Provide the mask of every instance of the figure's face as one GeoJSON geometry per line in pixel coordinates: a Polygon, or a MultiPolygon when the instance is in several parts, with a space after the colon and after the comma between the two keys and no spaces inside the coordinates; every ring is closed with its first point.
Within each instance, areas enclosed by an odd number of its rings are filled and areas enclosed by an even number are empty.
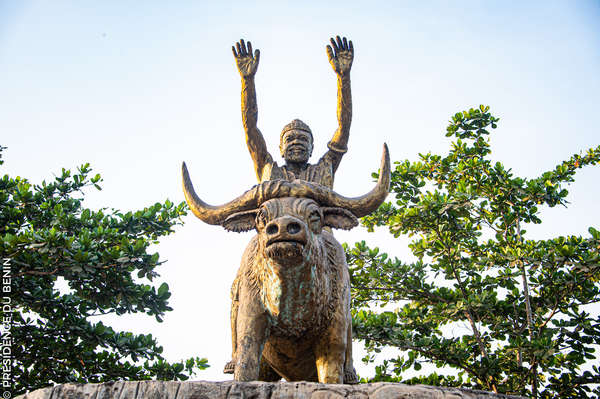
{"type": "Polygon", "coordinates": [[[281,140],[280,147],[281,154],[286,161],[286,162],[301,163],[307,163],[313,150],[312,142],[312,138],[309,133],[299,130],[290,130],[284,134],[281,140]]]}

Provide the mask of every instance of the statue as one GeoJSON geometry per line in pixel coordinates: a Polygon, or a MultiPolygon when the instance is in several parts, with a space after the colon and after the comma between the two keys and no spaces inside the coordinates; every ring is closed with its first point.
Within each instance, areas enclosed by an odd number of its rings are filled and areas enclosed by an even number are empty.
{"type": "Polygon", "coordinates": [[[262,182],[229,203],[219,206],[208,205],[197,196],[184,162],[182,169],[184,191],[187,203],[194,214],[206,223],[220,225],[230,231],[240,232],[255,229],[257,233],[251,240],[244,253],[238,275],[236,287],[238,299],[232,302],[232,335],[235,341],[234,351],[235,355],[234,377],[235,381],[277,381],[283,377],[289,381],[311,381],[340,384],[356,378],[349,354],[351,346],[350,281],[343,248],[325,227],[350,229],[358,224],[357,218],[364,216],[375,210],[386,199],[390,181],[390,166],[388,148],[384,146],[380,175],[375,188],[360,198],[346,198],[319,184],[301,180],[278,180],[262,182]]]}
{"type": "Polygon", "coordinates": [[[376,209],[385,199],[389,185],[389,156],[385,145],[380,178],[375,189],[363,197],[346,199],[332,191],[335,172],[347,148],[351,118],[350,70],[354,52],[352,42],[338,36],[327,48],[328,58],[338,77],[338,128],[328,146],[328,152],[314,165],[308,163],[313,147],[312,132],[308,126],[297,119],[285,126],[280,135],[280,150],[286,164],[280,167],[268,152],[263,136],[257,127],[257,107],[254,80],[260,57],[259,49],[253,53],[251,43],[240,40],[232,49],[242,80],[242,117],[248,148],[253,160],[259,184],[230,203],[214,208],[197,198],[184,163],[183,167],[184,189],[187,202],[195,215],[207,223],[221,225],[228,230],[240,232],[256,229],[257,233],[248,246],[232,288],[231,326],[233,359],[225,366],[225,373],[234,373],[235,380],[244,381],[254,380],[275,381],[284,378],[290,381],[302,380],[335,383],[358,383],[352,360],[349,274],[343,250],[331,232],[331,228],[350,229],[358,224],[357,217],[364,216],[376,209]]]}
{"type": "MultiPolygon", "coordinates": [[[[331,45],[326,46],[329,61],[337,77],[338,95],[337,108],[338,128],[328,145],[329,149],[315,165],[308,164],[313,148],[313,137],[311,129],[298,118],[284,126],[280,135],[280,151],[286,165],[279,167],[267,150],[264,138],[257,126],[258,113],[254,78],[260,59],[260,50],[253,51],[251,42],[246,42],[242,39],[231,48],[241,77],[241,100],[242,118],[248,149],[253,161],[258,182],[280,179],[291,181],[297,179],[318,183],[333,189],[334,176],[342,157],[346,153],[352,114],[350,75],[354,54],[353,42],[344,37],[337,36],[335,40],[330,38],[331,45]]],[[[231,294],[233,303],[231,316],[232,332],[236,321],[238,286],[238,275],[232,286],[231,294]]],[[[224,373],[234,373],[236,345],[236,337],[232,336],[232,351],[233,359],[224,366],[224,373]]],[[[347,371],[346,382],[357,382],[356,373],[352,367],[352,371],[347,371]]],[[[351,345],[347,357],[352,365],[351,345]]],[[[330,232],[331,228],[325,227],[330,232]]]]}
{"type": "Polygon", "coordinates": [[[280,135],[280,152],[285,161],[285,166],[279,166],[268,152],[263,136],[257,126],[258,113],[254,78],[260,59],[260,52],[257,48],[253,54],[251,43],[240,40],[232,49],[241,78],[242,86],[241,97],[242,119],[246,135],[246,142],[253,161],[258,182],[280,179],[289,180],[299,179],[318,183],[333,189],[334,176],[342,157],[346,153],[352,114],[350,79],[350,70],[353,62],[354,50],[352,41],[337,36],[336,40],[330,39],[332,45],[327,45],[327,53],[329,61],[337,75],[338,96],[337,115],[339,126],[332,139],[328,144],[329,149],[317,163],[312,165],[308,163],[313,149],[313,137],[310,128],[303,122],[297,119],[286,125],[280,135]]]}

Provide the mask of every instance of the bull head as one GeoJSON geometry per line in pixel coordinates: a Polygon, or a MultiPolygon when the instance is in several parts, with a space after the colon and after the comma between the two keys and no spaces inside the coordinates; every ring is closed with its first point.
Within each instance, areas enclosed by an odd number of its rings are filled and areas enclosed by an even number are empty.
{"type": "Polygon", "coordinates": [[[313,241],[321,234],[324,227],[344,229],[348,230],[358,225],[358,220],[352,213],[342,208],[334,207],[321,207],[313,200],[308,198],[287,197],[271,199],[263,203],[259,208],[248,211],[238,212],[228,217],[222,224],[225,229],[238,232],[257,229],[260,248],[266,249],[264,255],[276,263],[284,261],[288,265],[293,265],[301,263],[315,246],[313,241]]]}
{"type": "Polygon", "coordinates": [[[346,221],[338,225],[333,220],[340,219],[340,215],[345,215],[344,210],[348,211],[356,217],[366,216],[378,208],[387,196],[390,182],[390,164],[388,146],[384,144],[379,177],[375,187],[368,193],[362,196],[354,198],[343,197],[326,187],[315,183],[299,180],[290,181],[278,180],[264,182],[254,187],[235,199],[223,205],[213,206],[206,203],[199,198],[194,189],[185,162],[182,165],[183,187],[186,200],[192,211],[197,217],[208,224],[221,225],[230,230],[237,231],[246,231],[256,227],[256,217],[259,213],[258,208],[267,201],[274,198],[295,197],[310,198],[322,207],[333,207],[332,211],[323,208],[323,224],[336,228],[350,228],[356,225],[346,221]],[[226,223],[229,217],[233,218],[226,223]]]}

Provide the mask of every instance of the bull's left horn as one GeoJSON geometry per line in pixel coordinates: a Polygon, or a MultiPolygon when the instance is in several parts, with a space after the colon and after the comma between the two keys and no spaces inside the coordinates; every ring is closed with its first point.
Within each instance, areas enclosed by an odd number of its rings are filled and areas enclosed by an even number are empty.
{"type": "Polygon", "coordinates": [[[206,203],[199,198],[195,191],[188,172],[185,162],[182,162],[182,169],[183,189],[186,201],[194,215],[206,223],[214,225],[220,225],[226,218],[234,213],[247,210],[252,209],[257,207],[257,197],[255,188],[246,192],[239,197],[225,204],[218,206],[213,206],[206,203]]]}

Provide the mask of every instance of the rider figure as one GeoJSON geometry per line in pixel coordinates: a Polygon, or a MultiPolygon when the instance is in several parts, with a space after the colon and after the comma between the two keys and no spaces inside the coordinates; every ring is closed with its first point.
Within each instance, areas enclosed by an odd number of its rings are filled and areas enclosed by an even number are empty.
{"type": "Polygon", "coordinates": [[[342,157],[346,153],[352,114],[350,74],[354,51],[352,42],[338,36],[335,40],[331,38],[331,45],[327,45],[327,56],[337,76],[337,108],[338,128],[328,145],[329,149],[316,164],[308,164],[313,148],[313,137],[310,128],[302,121],[295,119],[283,128],[280,137],[280,151],[286,165],[280,166],[275,162],[267,150],[264,138],[257,126],[257,104],[254,77],[259,63],[260,52],[257,48],[253,55],[251,42],[245,43],[243,39],[231,47],[241,76],[242,86],[241,98],[242,118],[248,148],[254,163],[255,171],[259,182],[278,179],[291,180],[300,179],[321,184],[329,188],[333,188],[334,176],[342,157]]]}

